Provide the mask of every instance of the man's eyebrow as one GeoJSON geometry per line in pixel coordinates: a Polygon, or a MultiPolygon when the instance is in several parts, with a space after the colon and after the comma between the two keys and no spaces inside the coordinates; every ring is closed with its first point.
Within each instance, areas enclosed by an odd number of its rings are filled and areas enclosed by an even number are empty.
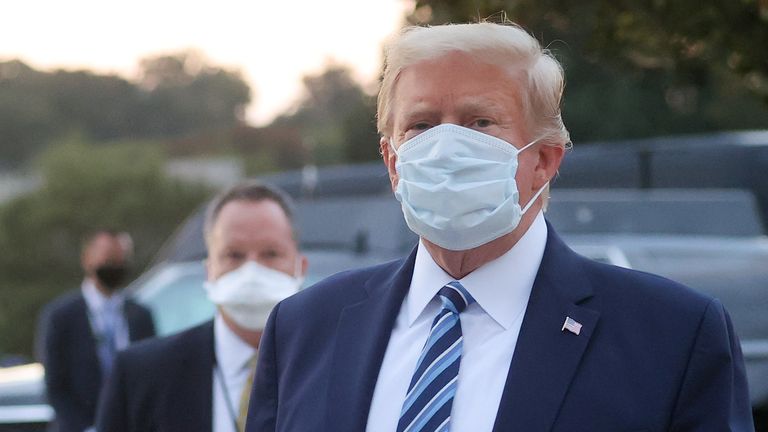
{"type": "MultiPolygon", "coordinates": [[[[456,109],[460,115],[479,115],[498,116],[507,112],[508,107],[498,101],[492,100],[485,98],[471,98],[460,102],[456,109]]],[[[430,103],[422,102],[417,102],[403,109],[394,119],[404,122],[408,122],[421,118],[429,120],[441,109],[430,103]]]]}
{"type": "Polygon", "coordinates": [[[435,108],[430,105],[423,103],[417,103],[408,108],[404,110],[398,118],[408,120],[415,118],[424,117],[428,117],[435,114],[435,108]]]}
{"type": "Polygon", "coordinates": [[[505,107],[495,101],[486,99],[482,100],[478,99],[470,99],[472,100],[463,101],[458,105],[457,110],[463,114],[476,112],[492,114],[505,111],[505,107]]]}

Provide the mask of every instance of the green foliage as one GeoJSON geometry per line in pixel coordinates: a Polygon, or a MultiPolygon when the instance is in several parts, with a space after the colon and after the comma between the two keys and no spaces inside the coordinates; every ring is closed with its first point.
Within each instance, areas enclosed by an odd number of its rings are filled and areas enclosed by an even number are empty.
{"type": "Polygon", "coordinates": [[[250,100],[250,89],[239,73],[226,70],[208,65],[199,53],[192,52],[185,52],[177,54],[150,58],[141,61],[143,76],[139,84],[140,88],[147,90],[145,97],[138,103],[137,122],[144,126],[145,136],[174,136],[205,130],[231,127],[242,122],[245,107],[250,100]]]}
{"type": "Polygon", "coordinates": [[[0,212],[0,299],[0,352],[30,352],[35,319],[40,306],[54,296],[77,287],[82,276],[79,267],[80,243],[85,234],[97,228],[112,228],[127,231],[133,236],[136,252],[134,266],[135,276],[148,263],[163,241],[183,219],[210,194],[203,186],[184,184],[167,178],[163,173],[164,158],[154,143],[127,143],[97,146],[74,140],[54,146],[38,160],[45,181],[42,189],[2,205],[0,212]]]}
{"type": "Polygon", "coordinates": [[[11,61],[0,64],[0,166],[23,160],[41,149],[45,143],[56,131],[56,126],[59,116],[51,103],[45,87],[46,75],[35,71],[19,61],[11,61]]]}
{"type": "Polygon", "coordinates": [[[669,134],[766,127],[768,115],[768,23],[768,6],[755,0],[725,2],[712,0],[682,1],[619,2],[606,0],[571,2],[559,0],[479,0],[474,2],[418,0],[409,19],[412,23],[472,22],[489,17],[491,21],[498,21],[505,16],[526,28],[560,59],[566,70],[567,85],[563,109],[564,119],[575,141],[625,138],[669,134]]]}
{"type": "Polygon", "coordinates": [[[305,95],[296,112],[277,118],[272,127],[296,129],[301,134],[304,146],[310,153],[308,162],[320,165],[325,165],[378,159],[378,138],[375,122],[375,99],[365,93],[358,83],[352,79],[349,69],[341,66],[330,66],[322,74],[304,77],[305,95]]]}
{"type": "Polygon", "coordinates": [[[253,176],[276,171],[300,168],[308,157],[301,134],[296,128],[271,126],[261,128],[245,127],[240,127],[233,130],[230,139],[237,155],[244,161],[247,175],[253,176]]]}
{"type": "Polygon", "coordinates": [[[300,168],[306,164],[326,165],[373,160],[378,159],[378,137],[375,125],[375,98],[364,92],[360,85],[353,80],[349,69],[341,66],[332,66],[320,74],[305,76],[303,80],[305,93],[294,110],[279,117],[270,125],[258,128],[241,125],[228,129],[213,130],[175,140],[169,146],[173,154],[226,154],[238,156],[244,162],[247,175],[257,175],[275,171],[300,168]]]}
{"type": "Polygon", "coordinates": [[[16,165],[28,161],[50,144],[71,133],[80,133],[92,140],[100,142],[123,138],[160,138],[177,137],[214,129],[231,128],[243,122],[244,108],[250,100],[250,89],[238,72],[209,65],[201,56],[192,52],[183,53],[146,59],[141,62],[142,78],[138,83],[133,83],[114,75],[100,75],[86,71],[67,71],[43,72],[37,71],[18,61],[0,62],[0,165],[16,165]]]}

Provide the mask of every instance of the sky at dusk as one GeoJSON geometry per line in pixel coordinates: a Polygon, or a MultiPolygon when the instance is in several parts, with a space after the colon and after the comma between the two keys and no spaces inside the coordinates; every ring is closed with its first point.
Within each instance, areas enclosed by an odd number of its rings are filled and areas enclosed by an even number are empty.
{"type": "Polygon", "coordinates": [[[128,2],[105,0],[28,0],[3,3],[0,30],[0,61],[18,58],[36,68],[90,69],[102,73],[116,73],[130,79],[136,77],[139,58],[174,53],[188,49],[198,50],[214,65],[240,70],[254,91],[254,102],[246,114],[251,124],[266,124],[276,115],[293,105],[302,92],[301,79],[303,75],[321,72],[329,63],[348,65],[364,86],[375,82],[381,63],[381,43],[401,26],[406,11],[413,7],[409,0],[301,0],[281,2],[254,0],[135,0],[128,2]]]}

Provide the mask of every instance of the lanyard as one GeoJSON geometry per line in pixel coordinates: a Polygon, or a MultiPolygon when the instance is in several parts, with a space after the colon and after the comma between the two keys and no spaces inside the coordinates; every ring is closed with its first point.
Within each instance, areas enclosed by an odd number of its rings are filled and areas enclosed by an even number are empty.
{"type": "Polygon", "coordinates": [[[237,422],[238,416],[235,411],[234,406],[232,403],[224,375],[221,369],[218,365],[214,365],[214,370],[217,376],[220,383],[220,387],[224,394],[225,404],[227,407],[228,412],[233,423],[234,430],[238,432],[244,432],[240,430],[237,422]]]}

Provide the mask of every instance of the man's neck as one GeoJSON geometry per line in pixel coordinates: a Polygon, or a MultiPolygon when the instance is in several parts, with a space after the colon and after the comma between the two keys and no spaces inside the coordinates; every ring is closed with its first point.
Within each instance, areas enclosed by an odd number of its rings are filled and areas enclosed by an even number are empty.
{"type": "Polygon", "coordinates": [[[110,290],[104,287],[96,277],[87,276],[87,281],[91,284],[96,288],[96,292],[106,299],[111,298],[118,290],[110,290]]]}
{"type": "Polygon", "coordinates": [[[422,238],[423,243],[435,262],[447,273],[456,280],[461,279],[485,264],[498,258],[513,248],[528,230],[539,212],[539,205],[534,205],[523,217],[518,226],[510,233],[475,248],[459,251],[448,250],[434,244],[426,239],[422,238]]]}

